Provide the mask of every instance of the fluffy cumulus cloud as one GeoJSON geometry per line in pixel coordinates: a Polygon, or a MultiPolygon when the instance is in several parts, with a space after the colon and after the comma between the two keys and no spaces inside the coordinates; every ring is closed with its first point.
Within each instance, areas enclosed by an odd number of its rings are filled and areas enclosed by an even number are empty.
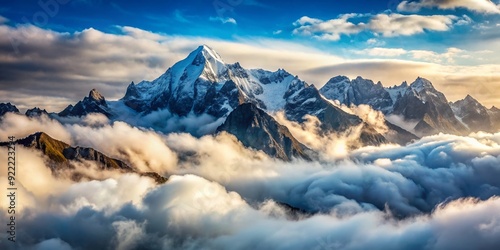
{"type": "MultiPolygon", "coordinates": [[[[408,36],[425,32],[426,31],[447,31],[451,29],[458,17],[451,15],[432,15],[428,16],[420,15],[404,15],[395,13],[385,14],[370,16],[367,23],[360,22],[356,23],[350,22],[349,19],[360,16],[355,14],[351,14],[341,15],[338,19],[323,20],[312,18],[305,16],[301,18],[294,23],[295,28],[293,32],[295,34],[314,37],[323,40],[327,40],[336,41],[340,39],[342,35],[346,35],[357,34],[363,31],[368,31],[388,37],[399,36],[408,36]]],[[[460,19],[463,26],[464,20],[460,19]]]]}
{"type": "Polygon", "coordinates": [[[373,17],[368,25],[370,30],[374,32],[379,33],[386,37],[397,36],[407,36],[422,33],[426,30],[431,31],[446,31],[451,29],[454,21],[458,17],[449,15],[448,16],[440,15],[423,16],[421,15],[405,15],[392,13],[390,14],[379,14],[373,17]]]}
{"type": "MultiPolygon", "coordinates": [[[[495,249],[499,247],[500,209],[500,134],[475,133],[468,136],[456,136],[443,134],[427,137],[406,146],[388,145],[362,148],[329,158],[325,157],[312,161],[297,160],[285,162],[269,158],[261,152],[245,148],[232,136],[225,134],[213,135],[197,138],[187,134],[163,134],[148,130],[138,129],[122,123],[109,124],[101,121],[84,124],[61,125],[60,136],[76,144],[95,147],[112,156],[127,161],[134,167],[149,168],[170,177],[166,184],[156,185],[151,179],[133,174],[114,174],[101,179],[76,182],[63,176],[55,177],[45,163],[45,157],[36,151],[18,147],[18,166],[20,170],[17,180],[19,193],[17,245],[4,240],[0,241],[2,249],[296,249],[363,249],[370,248],[393,249],[495,249]]],[[[325,155],[335,152],[341,137],[321,137],[316,130],[317,121],[311,120],[303,126],[296,124],[287,124],[297,138],[325,155]],[[322,146],[316,143],[314,138],[320,138],[322,146]]],[[[0,123],[0,132],[15,131],[10,124],[22,121],[20,116],[8,115],[0,123]]],[[[376,123],[378,116],[364,106],[350,112],[362,115],[367,122],[376,123]]],[[[44,121],[26,118],[42,131],[56,125],[44,121]]],[[[4,198],[0,203],[0,219],[6,222],[8,205],[4,198]]],[[[6,187],[6,168],[0,168],[0,185],[6,187]]],[[[7,162],[6,148],[0,148],[0,160],[7,162]]],[[[286,124],[282,114],[276,114],[277,119],[286,124]]],[[[0,237],[6,238],[6,232],[0,232],[0,237]]]]}
{"type": "Polygon", "coordinates": [[[489,14],[500,14],[500,5],[490,0],[417,0],[415,1],[403,1],[396,7],[400,11],[415,12],[419,11],[424,8],[454,9],[461,8],[467,9],[475,12],[489,14]]]}
{"type": "Polygon", "coordinates": [[[294,29],[293,34],[299,35],[310,36],[323,40],[327,40],[336,41],[340,39],[341,35],[345,35],[356,34],[363,30],[363,24],[355,24],[347,20],[353,17],[353,15],[343,15],[337,19],[326,20],[326,21],[320,19],[312,18],[305,16],[296,21],[293,25],[298,27],[294,29]]]}

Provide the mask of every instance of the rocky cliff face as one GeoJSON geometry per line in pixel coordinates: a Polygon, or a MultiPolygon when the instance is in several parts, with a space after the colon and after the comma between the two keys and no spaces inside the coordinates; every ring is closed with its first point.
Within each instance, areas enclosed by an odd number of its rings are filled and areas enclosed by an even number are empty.
{"type": "Polygon", "coordinates": [[[287,127],[279,124],[275,119],[253,104],[249,103],[245,103],[237,107],[228,117],[224,123],[217,130],[220,132],[224,131],[234,135],[241,141],[243,145],[257,150],[261,150],[271,156],[287,161],[297,158],[310,159],[307,153],[307,147],[298,142],[289,131],[287,127]]]}

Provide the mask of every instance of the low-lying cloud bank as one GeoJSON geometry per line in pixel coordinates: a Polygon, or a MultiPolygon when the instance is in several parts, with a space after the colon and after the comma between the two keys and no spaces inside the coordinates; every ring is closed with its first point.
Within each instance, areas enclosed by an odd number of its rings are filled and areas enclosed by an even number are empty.
{"type": "MultiPolygon", "coordinates": [[[[150,170],[171,176],[167,183],[157,186],[148,178],[132,174],[112,174],[100,181],[86,181],[78,183],[54,177],[44,163],[44,157],[37,152],[18,147],[18,178],[19,198],[17,247],[25,249],[311,249],[493,249],[500,247],[500,179],[500,134],[475,133],[465,137],[441,134],[424,138],[407,146],[386,145],[379,147],[367,147],[337,155],[331,155],[343,140],[341,136],[324,138],[325,146],[317,148],[321,160],[310,162],[296,160],[289,163],[271,159],[261,152],[244,148],[233,136],[226,134],[197,138],[187,134],[160,134],[153,131],[134,128],[122,122],[108,123],[87,118],[87,124],[61,124],[44,118],[36,119],[15,115],[7,115],[0,124],[0,136],[13,134],[20,138],[25,133],[37,130],[51,131],[53,137],[78,145],[93,147],[110,156],[123,160],[144,171],[150,170]]],[[[290,130],[300,139],[315,138],[314,130],[306,126],[290,130]]],[[[1,249],[16,249],[16,246],[5,240],[7,235],[2,231],[0,245],[1,249]]],[[[4,198],[0,204],[0,219],[6,221],[7,205],[4,198]]],[[[6,168],[0,170],[0,186],[6,187],[6,168]]],[[[6,163],[6,149],[0,149],[0,160],[6,163]]]]}

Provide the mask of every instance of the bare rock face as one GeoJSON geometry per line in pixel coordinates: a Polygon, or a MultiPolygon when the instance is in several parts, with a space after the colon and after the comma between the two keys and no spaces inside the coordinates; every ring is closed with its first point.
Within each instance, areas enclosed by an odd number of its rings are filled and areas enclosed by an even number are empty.
{"type": "Polygon", "coordinates": [[[239,106],[230,114],[225,122],[217,129],[219,132],[224,131],[234,135],[241,141],[243,145],[257,150],[261,150],[271,156],[287,161],[297,158],[310,159],[306,151],[308,151],[307,147],[297,141],[285,126],[281,125],[272,117],[262,110],[250,103],[246,103],[239,106]]]}

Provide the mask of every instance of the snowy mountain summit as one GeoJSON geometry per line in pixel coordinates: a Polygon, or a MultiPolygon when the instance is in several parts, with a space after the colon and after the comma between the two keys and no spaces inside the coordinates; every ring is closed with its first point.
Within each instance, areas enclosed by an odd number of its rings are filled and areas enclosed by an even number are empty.
{"type": "Polygon", "coordinates": [[[253,103],[269,111],[276,111],[283,108],[286,103],[285,93],[293,89],[298,90],[309,86],[307,84],[283,70],[272,72],[259,69],[255,70],[243,69],[239,63],[229,64],[224,62],[220,55],[208,46],[204,45],[191,52],[187,57],[170,68],[162,75],[151,82],[147,81],[129,85],[126,94],[122,99],[127,106],[139,112],[147,113],[161,109],[168,109],[173,113],[183,116],[191,113],[198,115],[205,113],[217,117],[226,116],[240,104],[247,102],[253,103]]]}

